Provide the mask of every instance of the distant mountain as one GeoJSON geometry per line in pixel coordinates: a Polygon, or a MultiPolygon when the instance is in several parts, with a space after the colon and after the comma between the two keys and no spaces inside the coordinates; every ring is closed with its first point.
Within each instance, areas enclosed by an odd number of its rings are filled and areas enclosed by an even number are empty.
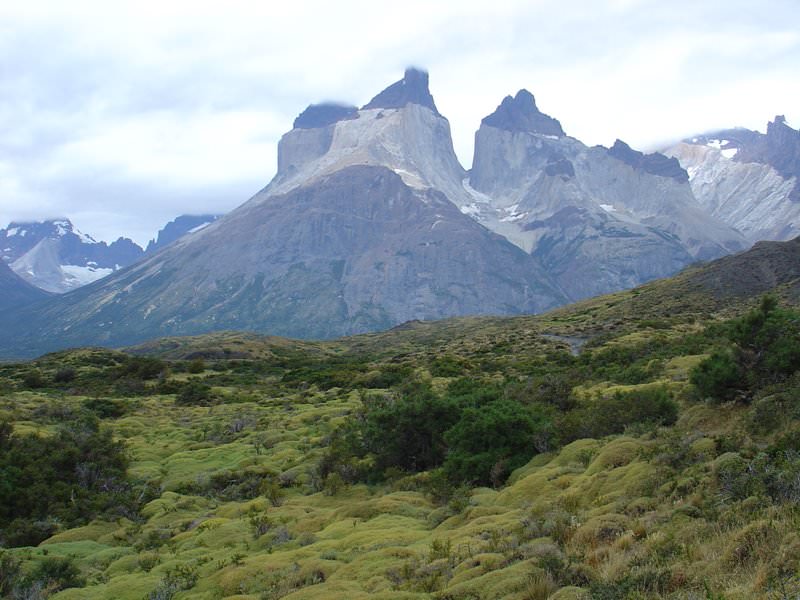
{"type": "Polygon", "coordinates": [[[745,129],[727,129],[695,136],[666,149],[665,153],[678,159],[690,176],[690,183],[697,202],[705,211],[742,232],[751,243],[760,240],[788,240],[800,234],[800,131],[791,129],[781,115],[767,125],[767,134],[745,129]]]}
{"type": "Polygon", "coordinates": [[[167,223],[157,234],[156,238],[150,241],[145,250],[145,254],[151,254],[160,250],[177,240],[184,235],[198,231],[204,227],[217,220],[222,215],[214,214],[207,214],[205,215],[182,215],[167,223]]]}
{"type": "Polygon", "coordinates": [[[532,93],[522,89],[513,97],[506,97],[494,113],[484,118],[476,135],[474,162],[465,186],[471,197],[460,209],[538,258],[573,300],[631,287],[652,279],[668,276],[695,260],[706,260],[747,247],[741,234],[700,209],[693,198],[688,175],[676,159],[657,153],[644,155],[619,140],[610,148],[590,147],[566,135],[559,121],[539,111],[532,93]]]}
{"type": "Polygon", "coordinates": [[[5,311],[11,309],[27,306],[35,302],[47,298],[50,294],[26,282],[15,273],[4,262],[0,261],[0,311],[5,311]]]}
{"type": "Polygon", "coordinates": [[[14,222],[4,229],[0,229],[0,250],[3,260],[21,277],[33,285],[49,292],[61,293],[74,289],[103,277],[120,268],[133,263],[143,255],[143,250],[130,239],[121,238],[110,244],[99,242],[74,228],[68,218],[38,222],[14,222]]]}
{"type": "Polygon", "coordinates": [[[311,106],[298,117],[297,126],[279,141],[278,173],[268,186],[236,210],[124,270],[48,303],[19,334],[32,350],[84,344],[128,344],[166,335],[191,334],[224,329],[242,329],[303,338],[325,338],[382,329],[413,319],[434,319],[465,314],[512,314],[543,311],[568,300],[535,258],[462,213],[454,201],[467,197],[462,183],[465,173],[454,155],[448,121],[437,112],[427,87],[427,73],[409,69],[401,82],[392,85],[361,109],[324,105],[311,106]]]}

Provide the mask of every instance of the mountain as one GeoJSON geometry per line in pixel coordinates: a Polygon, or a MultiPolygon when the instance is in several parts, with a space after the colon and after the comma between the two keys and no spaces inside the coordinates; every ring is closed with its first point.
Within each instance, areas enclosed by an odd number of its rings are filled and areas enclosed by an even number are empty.
{"type": "Polygon", "coordinates": [[[165,335],[192,334],[224,329],[242,329],[303,338],[325,338],[386,328],[406,321],[472,314],[510,314],[541,311],[563,303],[568,299],[542,268],[538,260],[458,210],[456,201],[467,195],[461,181],[466,175],[454,155],[448,121],[437,112],[427,87],[427,74],[410,68],[402,80],[379,94],[362,108],[312,104],[279,143],[278,173],[268,186],[236,210],[128,268],[49,303],[30,317],[29,326],[18,332],[32,352],[66,345],[95,344],[127,344],[165,335]]]}
{"type": "Polygon", "coordinates": [[[3,260],[21,277],[33,285],[49,292],[63,293],[104,277],[115,270],[133,263],[143,255],[143,250],[128,238],[120,238],[110,244],[99,242],[75,229],[67,218],[38,222],[12,222],[6,229],[0,229],[0,248],[3,260]]]}
{"type": "Polygon", "coordinates": [[[635,286],[651,279],[668,276],[693,261],[710,259],[747,247],[743,235],[699,209],[688,184],[689,176],[676,159],[660,154],[642,154],[619,140],[610,148],[590,147],[566,135],[559,121],[539,111],[532,93],[522,89],[513,97],[507,96],[492,114],[484,118],[476,135],[474,162],[465,186],[471,197],[461,209],[538,258],[573,300],[635,286]]]}
{"type": "Polygon", "coordinates": [[[26,306],[37,301],[47,298],[50,294],[28,283],[11,270],[8,265],[0,260],[0,311],[26,306]]]}
{"type": "Polygon", "coordinates": [[[800,306],[800,237],[784,242],[765,241],[757,243],[746,251],[722,257],[710,262],[691,266],[671,277],[650,282],[631,290],[589,299],[551,311],[546,316],[549,322],[558,326],[559,332],[585,336],[607,332],[612,325],[632,332],[647,326],[683,323],[688,326],[720,315],[729,316],[740,314],[756,306],[764,294],[775,295],[788,305],[800,306]]]}
{"type": "Polygon", "coordinates": [[[145,250],[145,254],[150,254],[158,251],[172,243],[184,235],[198,231],[218,219],[222,215],[214,214],[207,214],[205,215],[182,215],[177,217],[165,225],[157,234],[155,239],[150,240],[145,250]]]}
{"type": "Polygon", "coordinates": [[[689,174],[691,186],[698,204],[708,213],[742,232],[749,242],[761,240],[788,240],[800,234],[800,132],[789,127],[782,115],[767,125],[767,134],[745,129],[730,129],[717,131],[689,138],[666,149],[665,154],[677,158],[689,174]]]}

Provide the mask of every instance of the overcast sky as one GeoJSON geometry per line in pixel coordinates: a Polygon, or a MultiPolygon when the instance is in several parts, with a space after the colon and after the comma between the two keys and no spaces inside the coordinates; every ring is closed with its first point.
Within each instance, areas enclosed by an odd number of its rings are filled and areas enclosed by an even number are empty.
{"type": "Polygon", "coordinates": [[[799,0],[498,0],[435,2],[430,0],[374,1],[213,2],[164,0],[135,2],[27,1],[0,4],[0,228],[12,220],[68,216],[81,231],[109,241],[123,234],[143,244],[167,221],[181,213],[226,212],[266,185],[276,170],[276,142],[309,103],[333,99],[361,105],[401,76],[407,64],[427,68],[437,107],[450,120],[456,152],[466,168],[471,164],[473,136],[481,120],[506,96],[523,87],[533,92],[541,110],[559,119],[567,133],[589,144],[611,145],[617,137],[642,150],[712,128],[740,125],[764,131],[766,122],[781,113],[795,129],[800,123],[800,8],[799,0]]]}

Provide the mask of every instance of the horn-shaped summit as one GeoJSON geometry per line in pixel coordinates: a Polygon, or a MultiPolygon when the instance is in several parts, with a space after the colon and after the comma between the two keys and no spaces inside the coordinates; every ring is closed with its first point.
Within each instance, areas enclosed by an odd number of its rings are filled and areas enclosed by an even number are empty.
{"type": "Polygon", "coordinates": [[[437,115],[439,114],[429,89],[429,74],[425,71],[411,67],[406,69],[403,79],[391,85],[373,98],[370,102],[363,106],[362,111],[376,108],[401,108],[409,104],[416,104],[429,108],[437,115]]]}

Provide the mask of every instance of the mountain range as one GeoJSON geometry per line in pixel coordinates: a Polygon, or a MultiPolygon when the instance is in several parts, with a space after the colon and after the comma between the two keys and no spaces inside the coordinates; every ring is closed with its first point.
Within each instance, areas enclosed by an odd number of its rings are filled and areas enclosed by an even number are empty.
{"type": "Polygon", "coordinates": [[[130,265],[147,255],[160,250],[187,233],[201,228],[216,219],[220,215],[182,215],[165,225],[144,249],[128,238],[121,237],[109,245],[77,230],[69,219],[65,218],[41,221],[21,222],[11,222],[6,229],[0,229],[0,259],[18,275],[33,286],[52,293],[64,293],[102,278],[119,269],[130,265]]]}
{"type": "MultiPolygon", "coordinates": [[[[505,98],[476,132],[474,166],[467,172],[454,154],[448,120],[438,111],[424,71],[408,69],[402,78],[361,107],[330,103],[309,105],[279,142],[277,175],[245,204],[207,225],[204,220],[173,222],[183,237],[166,230],[135,263],[74,291],[7,314],[3,324],[13,337],[14,350],[28,354],[70,345],[137,343],[154,337],[193,334],[224,329],[249,330],[302,338],[327,338],[388,328],[403,322],[475,314],[537,313],[579,299],[626,288],[675,273],[687,265],[744,250],[760,235],[712,206],[727,185],[687,160],[682,148],[701,153],[714,149],[701,137],[660,153],[642,154],[619,139],[612,147],[588,146],[566,134],[559,120],[540,112],[533,95],[525,90],[505,98]],[[718,192],[701,194],[700,181],[710,181],[718,192]]],[[[777,173],[788,193],[771,196],[773,204],[792,215],[796,162],[781,159],[797,132],[777,120],[763,139],[754,134],[738,161],[726,158],[727,145],[717,151],[736,168],[756,164],[762,181],[777,173]]],[[[752,198],[731,192],[729,203],[750,203],[752,198]]],[[[779,232],[785,239],[800,220],[794,218],[779,232]]]]}

